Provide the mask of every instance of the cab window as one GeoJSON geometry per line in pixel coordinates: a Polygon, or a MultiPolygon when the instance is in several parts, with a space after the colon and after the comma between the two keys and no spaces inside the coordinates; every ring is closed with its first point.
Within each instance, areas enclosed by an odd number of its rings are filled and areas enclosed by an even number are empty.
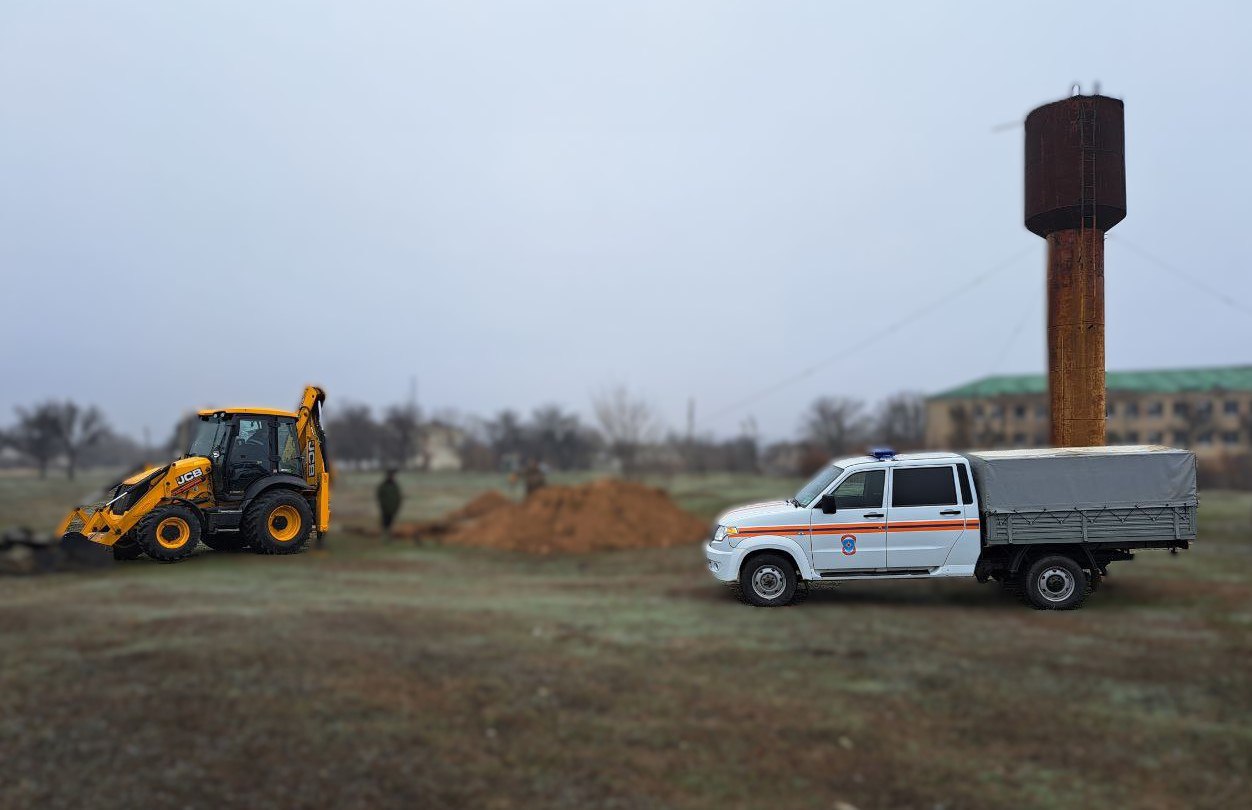
{"type": "Polygon", "coordinates": [[[847,508],[881,508],[883,504],[883,497],[885,485],[885,471],[880,469],[854,473],[838,485],[834,491],[837,506],[840,510],[847,508]]]}
{"type": "Polygon", "coordinates": [[[892,506],[897,507],[926,506],[946,506],[958,504],[954,471],[952,465],[940,467],[922,467],[898,468],[893,471],[893,489],[892,506]]]}
{"type": "Polygon", "coordinates": [[[238,421],[238,432],[235,440],[234,459],[238,461],[246,461],[263,462],[268,461],[270,454],[270,438],[267,421],[259,419],[243,418],[238,421]]]}
{"type": "Polygon", "coordinates": [[[963,464],[958,464],[957,468],[962,497],[962,504],[969,505],[973,503],[973,497],[967,467],[963,464]]]}
{"type": "Polygon", "coordinates": [[[270,472],[273,452],[273,421],[265,418],[243,417],[239,419],[229,458],[228,489],[232,491],[242,491],[252,483],[270,472]]]}
{"type": "Polygon", "coordinates": [[[302,458],[299,447],[294,419],[279,419],[277,426],[278,472],[301,476],[303,475],[302,466],[302,458]]]}
{"type": "Polygon", "coordinates": [[[229,430],[229,423],[216,416],[202,417],[196,427],[196,431],[187,452],[188,456],[210,457],[213,451],[219,449],[224,441],[229,430]]]}

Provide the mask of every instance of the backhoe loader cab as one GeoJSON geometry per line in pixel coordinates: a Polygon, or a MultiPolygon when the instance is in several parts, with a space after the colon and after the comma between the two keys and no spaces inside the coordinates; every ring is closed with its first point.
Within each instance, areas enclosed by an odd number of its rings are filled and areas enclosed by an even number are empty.
{"type": "Polygon", "coordinates": [[[329,472],[325,456],[325,438],[321,425],[321,405],[326,396],[320,388],[308,387],[297,411],[244,407],[201,411],[185,454],[169,465],[143,471],[117,484],[103,502],[74,509],[61,524],[62,545],[70,556],[81,556],[84,548],[111,547],[114,558],[125,559],[146,555],[162,561],[177,561],[190,555],[200,541],[217,551],[250,548],[258,553],[285,554],[302,550],[312,532],[324,533],[329,527],[329,472]]]}

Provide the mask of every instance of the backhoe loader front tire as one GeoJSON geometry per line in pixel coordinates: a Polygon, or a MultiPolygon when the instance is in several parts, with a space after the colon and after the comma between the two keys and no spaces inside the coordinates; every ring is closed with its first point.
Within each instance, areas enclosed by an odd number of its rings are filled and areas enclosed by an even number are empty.
{"type": "Polygon", "coordinates": [[[293,491],[280,489],[267,492],[257,497],[246,511],[243,522],[244,535],[252,549],[258,553],[269,554],[291,554],[303,550],[313,527],[313,513],[305,498],[293,491]]]}
{"type": "Polygon", "coordinates": [[[147,555],[161,562],[174,562],[184,559],[192,554],[200,541],[202,530],[200,518],[194,509],[184,504],[176,503],[155,508],[139,522],[135,532],[137,541],[147,555]]]}

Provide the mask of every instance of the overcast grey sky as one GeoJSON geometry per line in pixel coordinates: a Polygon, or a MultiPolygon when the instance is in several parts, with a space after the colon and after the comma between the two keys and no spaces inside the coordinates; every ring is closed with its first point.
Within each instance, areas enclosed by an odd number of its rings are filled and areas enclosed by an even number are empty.
{"type": "Polygon", "coordinates": [[[1129,217],[1112,232],[1107,258],[1108,360],[1111,369],[1252,362],[1252,319],[1130,252],[1120,236],[1252,308],[1248,252],[1251,15],[1245,3],[1025,3],[643,2],[76,2],[3,0],[0,24],[0,424],[16,405],[52,396],[99,403],[119,428],[164,437],[178,412],[200,404],[292,404],[306,380],[325,385],[330,402],[402,400],[416,374],[423,406],[483,413],[556,401],[587,412],[589,392],[621,382],[651,399],[673,425],[682,424],[688,396],[697,398],[701,428],[729,435],[751,414],[769,439],[794,434],[801,408],[822,393],[876,398],[902,388],[935,391],[984,374],[1043,370],[1043,242],[1022,228],[1022,131],[993,129],[1094,80],[1126,103],[1129,217]],[[1023,251],[1028,254],[954,302],[737,412],[704,419],[724,404],[787,377],[1023,251]]]}

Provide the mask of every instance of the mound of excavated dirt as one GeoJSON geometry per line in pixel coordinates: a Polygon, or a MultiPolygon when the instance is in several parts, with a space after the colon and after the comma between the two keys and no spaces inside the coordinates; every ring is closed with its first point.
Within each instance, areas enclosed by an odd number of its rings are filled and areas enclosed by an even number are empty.
{"type": "Polygon", "coordinates": [[[536,553],[581,553],[601,550],[671,546],[697,542],[708,532],[704,522],[677,507],[662,490],[634,483],[605,479],[584,485],[543,487],[518,504],[493,491],[480,496],[432,527],[443,543],[536,553]]]}
{"type": "Polygon", "coordinates": [[[489,490],[471,500],[462,507],[447,514],[443,520],[449,523],[455,523],[479,518],[491,512],[515,505],[511,500],[497,490],[489,490]]]}

